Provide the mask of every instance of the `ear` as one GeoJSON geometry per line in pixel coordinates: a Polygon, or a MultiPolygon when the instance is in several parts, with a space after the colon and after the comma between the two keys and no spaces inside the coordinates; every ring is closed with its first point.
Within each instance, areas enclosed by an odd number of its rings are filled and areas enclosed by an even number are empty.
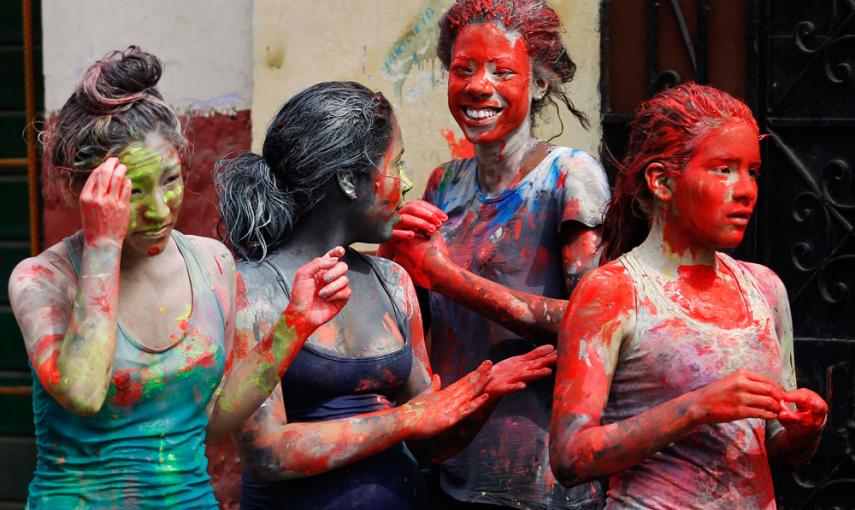
{"type": "Polygon", "coordinates": [[[356,187],[354,181],[354,175],[350,172],[341,172],[336,174],[337,183],[340,189],[349,199],[353,200],[357,199],[356,187]]]}
{"type": "Polygon", "coordinates": [[[534,75],[531,84],[531,95],[533,100],[540,100],[544,98],[548,90],[549,84],[547,80],[540,78],[534,78],[534,75]]]}
{"type": "Polygon", "coordinates": [[[655,161],[646,166],[644,170],[644,175],[648,188],[656,199],[661,202],[667,202],[671,200],[673,192],[673,181],[662,163],[655,161]]]}

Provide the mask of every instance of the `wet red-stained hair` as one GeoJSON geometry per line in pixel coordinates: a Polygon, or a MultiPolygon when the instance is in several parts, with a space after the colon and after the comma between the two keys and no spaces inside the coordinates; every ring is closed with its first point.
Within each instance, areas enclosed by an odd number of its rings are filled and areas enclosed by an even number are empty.
{"type": "Polygon", "coordinates": [[[662,92],[640,104],[631,123],[627,152],[622,162],[617,164],[618,170],[612,197],[603,227],[604,258],[612,260],[638,246],[648,234],[654,199],[645,179],[644,170],[653,162],[661,163],[671,175],[679,174],[696,151],[697,141],[712,130],[734,121],[746,122],[759,132],[758,125],[750,109],[743,102],[716,88],[692,83],[685,83],[662,92]]]}
{"type": "Polygon", "coordinates": [[[445,12],[439,23],[440,32],[437,50],[437,55],[445,69],[449,69],[454,43],[460,30],[471,24],[492,23],[506,30],[521,35],[532,63],[533,78],[546,81],[548,85],[547,94],[541,99],[532,101],[531,110],[532,117],[547,104],[557,104],[556,100],[561,101],[584,127],[588,127],[587,117],[575,107],[563,88],[563,84],[571,82],[577,69],[565,47],[561,36],[563,29],[559,15],[542,0],[459,0],[445,12]]]}

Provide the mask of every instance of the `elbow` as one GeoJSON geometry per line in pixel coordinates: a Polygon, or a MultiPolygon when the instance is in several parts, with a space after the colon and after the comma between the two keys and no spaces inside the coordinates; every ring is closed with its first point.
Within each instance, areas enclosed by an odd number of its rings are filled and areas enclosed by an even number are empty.
{"type": "Polygon", "coordinates": [[[94,389],[86,385],[52,384],[47,384],[42,380],[42,384],[54,399],[63,407],[74,414],[82,416],[93,416],[99,413],[106,399],[106,387],[94,389]]]}
{"type": "Polygon", "coordinates": [[[73,413],[82,416],[93,416],[99,413],[105,401],[105,395],[101,394],[100,399],[98,396],[76,397],[70,397],[66,399],[66,402],[60,402],[64,407],[73,413]]]}
{"type": "Polygon", "coordinates": [[[557,481],[562,485],[566,487],[570,487],[582,484],[597,477],[588,471],[592,464],[581,460],[583,456],[576,452],[568,442],[564,441],[550,443],[549,453],[550,457],[550,466],[557,481]]]}

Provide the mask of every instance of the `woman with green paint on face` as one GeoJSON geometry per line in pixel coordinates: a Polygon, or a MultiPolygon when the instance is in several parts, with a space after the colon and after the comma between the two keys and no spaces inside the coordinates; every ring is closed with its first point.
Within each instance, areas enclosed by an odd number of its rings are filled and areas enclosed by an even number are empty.
{"type": "Polygon", "coordinates": [[[45,183],[79,202],[83,230],[16,266],[9,283],[10,302],[24,338],[34,376],[33,400],[39,461],[28,492],[28,508],[217,508],[207,472],[204,443],[229,431],[254,412],[269,394],[308,336],[337,313],[350,296],[340,247],[308,262],[296,272],[292,285],[294,297],[278,315],[254,350],[234,347],[236,303],[242,299],[232,256],[219,241],[181,234],[174,229],[182,201],[184,181],[182,158],[187,147],[178,117],[156,89],[162,67],[157,57],[133,47],[111,53],[90,67],[44,135],[45,149],[53,162],[45,183]]]}

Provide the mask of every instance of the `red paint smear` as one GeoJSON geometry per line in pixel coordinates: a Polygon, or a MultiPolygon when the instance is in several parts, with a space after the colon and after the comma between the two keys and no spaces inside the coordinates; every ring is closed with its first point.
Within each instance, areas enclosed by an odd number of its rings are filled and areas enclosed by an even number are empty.
{"type": "Polygon", "coordinates": [[[159,254],[160,252],[161,254],[162,248],[159,246],[152,246],[147,250],[147,254],[150,256],[154,256],[159,254]]]}
{"type": "Polygon", "coordinates": [[[111,306],[107,296],[103,295],[99,295],[92,299],[92,303],[99,307],[102,313],[106,315],[110,315],[111,311],[111,306]]]}
{"type": "Polygon", "coordinates": [[[223,274],[223,271],[221,266],[218,260],[218,257],[214,256],[216,257],[213,257],[218,270],[221,275],[223,274]]]}
{"type": "Polygon", "coordinates": [[[238,271],[236,274],[236,306],[237,310],[244,310],[248,307],[247,292],[244,280],[238,271]]]}
{"type": "Polygon", "coordinates": [[[40,363],[37,370],[37,374],[41,382],[51,387],[58,385],[60,381],[60,375],[57,368],[57,361],[60,354],[60,348],[64,335],[59,333],[44,336],[40,338],[36,346],[36,358],[41,361],[49,351],[50,355],[40,363]]]}
{"type": "Polygon", "coordinates": [[[113,383],[116,388],[116,392],[112,401],[118,405],[132,405],[138,401],[142,396],[143,386],[141,382],[135,381],[133,376],[134,371],[127,369],[125,370],[116,370],[113,380],[113,383]]]}
{"type": "Polygon", "coordinates": [[[440,132],[441,136],[447,141],[452,159],[464,159],[473,158],[475,155],[475,149],[472,143],[464,137],[457,139],[454,133],[451,129],[442,129],[440,132]]]}
{"type": "Polygon", "coordinates": [[[46,267],[40,264],[33,264],[30,268],[30,276],[37,277],[43,277],[52,280],[54,275],[52,271],[46,267]]]}

